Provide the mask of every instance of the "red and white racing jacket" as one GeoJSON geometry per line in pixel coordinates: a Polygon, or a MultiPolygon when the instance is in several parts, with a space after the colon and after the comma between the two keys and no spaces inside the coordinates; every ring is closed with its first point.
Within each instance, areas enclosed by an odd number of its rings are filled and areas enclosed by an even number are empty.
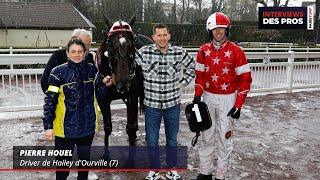
{"type": "Polygon", "coordinates": [[[217,51],[211,42],[203,45],[200,48],[197,55],[196,65],[195,94],[197,96],[201,96],[204,90],[205,91],[216,94],[229,94],[237,92],[236,101],[234,107],[241,108],[250,89],[250,85],[252,81],[251,73],[250,68],[244,53],[240,47],[229,41],[226,41],[217,51]]]}

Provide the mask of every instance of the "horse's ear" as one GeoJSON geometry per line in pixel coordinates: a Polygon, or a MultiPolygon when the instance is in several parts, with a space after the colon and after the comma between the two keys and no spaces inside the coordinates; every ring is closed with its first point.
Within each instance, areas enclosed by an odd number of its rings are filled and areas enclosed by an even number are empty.
{"type": "Polygon", "coordinates": [[[109,20],[105,14],[103,14],[103,18],[105,22],[109,28],[112,27],[112,24],[110,20],[109,20]]]}
{"type": "Polygon", "coordinates": [[[131,26],[135,23],[136,19],[136,15],[134,14],[131,18],[129,22],[130,27],[131,26]]]}

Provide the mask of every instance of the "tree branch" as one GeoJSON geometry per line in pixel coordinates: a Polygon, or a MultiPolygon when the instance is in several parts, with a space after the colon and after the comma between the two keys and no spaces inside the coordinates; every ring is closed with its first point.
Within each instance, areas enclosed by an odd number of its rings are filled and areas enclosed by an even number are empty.
{"type": "Polygon", "coordinates": [[[289,0],[286,0],[285,5],[284,3],[284,7],[287,7],[288,5],[289,0]]]}
{"type": "Polygon", "coordinates": [[[261,4],[265,7],[267,7],[267,3],[263,0],[253,0],[256,2],[261,4]]]}

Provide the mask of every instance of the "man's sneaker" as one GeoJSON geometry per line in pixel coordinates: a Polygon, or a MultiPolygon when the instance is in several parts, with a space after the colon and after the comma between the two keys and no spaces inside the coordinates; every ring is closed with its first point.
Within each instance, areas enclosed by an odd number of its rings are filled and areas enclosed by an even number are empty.
{"type": "Polygon", "coordinates": [[[88,180],[98,180],[99,179],[96,173],[91,171],[89,171],[88,176],[88,180]]]}
{"type": "Polygon", "coordinates": [[[192,179],[195,180],[212,180],[212,174],[209,175],[199,174],[196,179],[192,179]]]}
{"type": "Polygon", "coordinates": [[[224,180],[225,178],[225,173],[221,172],[223,173],[219,172],[221,173],[217,172],[215,176],[215,180],[224,180]]]}
{"type": "Polygon", "coordinates": [[[160,179],[160,173],[159,172],[149,171],[148,176],[144,179],[147,180],[156,180],[160,179]]]}
{"type": "Polygon", "coordinates": [[[166,176],[168,179],[175,180],[180,180],[181,178],[179,174],[178,175],[177,171],[172,171],[174,170],[170,171],[167,171],[166,176]]]}

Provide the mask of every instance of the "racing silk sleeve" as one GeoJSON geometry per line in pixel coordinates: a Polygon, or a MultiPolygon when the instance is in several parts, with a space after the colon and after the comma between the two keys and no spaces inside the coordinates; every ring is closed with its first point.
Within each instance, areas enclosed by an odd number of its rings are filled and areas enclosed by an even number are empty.
{"type": "Polygon", "coordinates": [[[197,54],[195,66],[195,76],[196,74],[195,81],[195,96],[202,96],[204,90],[205,78],[205,59],[204,52],[202,48],[200,48],[197,54]]]}
{"type": "Polygon", "coordinates": [[[44,128],[45,130],[49,129],[53,129],[53,121],[55,118],[55,112],[58,101],[59,92],[60,84],[61,84],[60,81],[58,70],[59,69],[55,68],[50,73],[48,82],[49,86],[45,94],[45,97],[44,102],[45,100],[44,109],[44,113],[43,122],[44,128]]]}
{"type": "Polygon", "coordinates": [[[185,69],[186,70],[183,78],[182,81],[183,82],[185,86],[189,84],[193,79],[195,75],[194,76],[195,67],[195,63],[193,58],[187,51],[183,49],[182,54],[182,63],[185,69]]]}
{"type": "Polygon", "coordinates": [[[235,107],[237,108],[241,108],[242,107],[244,103],[248,93],[250,90],[252,79],[250,67],[245,56],[244,52],[240,49],[239,50],[237,53],[235,62],[236,66],[235,70],[236,72],[238,86],[236,99],[235,103],[235,107]]]}

